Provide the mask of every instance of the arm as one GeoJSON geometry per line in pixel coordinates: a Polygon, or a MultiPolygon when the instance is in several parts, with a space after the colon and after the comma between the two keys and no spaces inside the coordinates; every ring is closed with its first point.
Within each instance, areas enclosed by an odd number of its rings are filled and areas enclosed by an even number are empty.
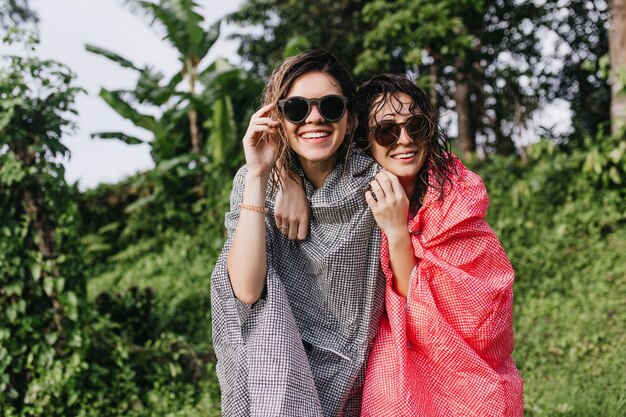
{"type": "Polygon", "coordinates": [[[290,240],[303,240],[307,237],[310,215],[310,210],[309,203],[304,192],[302,181],[299,177],[293,173],[290,174],[284,167],[281,171],[281,186],[277,193],[274,209],[276,225],[290,240]]]}
{"type": "Polygon", "coordinates": [[[266,191],[270,172],[276,153],[274,136],[279,123],[266,116],[274,105],[270,104],[263,107],[252,116],[246,133],[243,140],[244,153],[248,170],[245,179],[244,190],[241,210],[227,260],[227,268],[234,295],[244,303],[251,304],[258,300],[264,287],[267,268],[266,257],[265,213],[244,207],[253,207],[264,208],[266,191]]]}
{"type": "Polygon", "coordinates": [[[372,189],[366,192],[366,201],[372,210],[375,220],[386,237],[388,243],[391,268],[393,275],[392,281],[395,291],[406,299],[411,273],[416,264],[416,260],[408,231],[407,224],[409,201],[397,177],[386,170],[381,170],[370,184],[372,189]]]}

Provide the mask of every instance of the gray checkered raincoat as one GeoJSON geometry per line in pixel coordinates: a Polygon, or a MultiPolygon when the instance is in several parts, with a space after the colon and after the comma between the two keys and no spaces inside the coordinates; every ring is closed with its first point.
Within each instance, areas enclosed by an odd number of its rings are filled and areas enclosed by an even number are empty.
{"type": "Polygon", "coordinates": [[[305,179],[305,187],[312,211],[309,237],[303,242],[290,241],[275,227],[272,209],[274,205],[268,194],[266,204],[271,212],[266,216],[267,262],[266,288],[260,300],[250,307],[234,298],[227,273],[226,258],[238,220],[246,169],[241,168],[234,180],[229,213],[224,217],[229,236],[212,274],[211,291],[213,330],[213,341],[217,357],[217,371],[222,393],[222,414],[227,417],[316,416],[359,416],[361,396],[369,349],[377,330],[384,299],[384,278],[379,271],[380,232],[364,198],[364,190],[376,172],[376,164],[360,151],[354,150],[344,173],[344,163],[338,164],[319,189],[314,189],[305,179]]]}

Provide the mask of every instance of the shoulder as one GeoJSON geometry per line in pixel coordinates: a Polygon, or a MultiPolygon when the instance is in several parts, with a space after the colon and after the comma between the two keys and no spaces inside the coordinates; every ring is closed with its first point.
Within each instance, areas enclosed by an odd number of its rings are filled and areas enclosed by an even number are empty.
{"type": "Polygon", "coordinates": [[[479,175],[466,167],[456,155],[450,153],[451,159],[449,167],[449,181],[445,183],[443,196],[440,200],[439,193],[431,187],[424,205],[443,208],[455,205],[471,206],[477,211],[486,213],[489,203],[488,194],[482,179],[479,175]]]}
{"type": "Polygon", "coordinates": [[[476,193],[480,194],[484,193],[486,198],[486,190],[482,178],[476,173],[467,168],[460,160],[459,158],[452,154],[453,175],[452,189],[457,188],[457,191],[461,193],[476,193]]]}

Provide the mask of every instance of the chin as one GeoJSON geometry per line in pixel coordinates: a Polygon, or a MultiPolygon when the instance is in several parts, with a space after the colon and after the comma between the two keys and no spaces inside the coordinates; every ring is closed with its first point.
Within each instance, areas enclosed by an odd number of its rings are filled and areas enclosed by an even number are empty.
{"type": "Polygon", "coordinates": [[[335,153],[323,152],[303,152],[300,156],[301,158],[311,162],[322,162],[327,160],[333,157],[335,153]]]}

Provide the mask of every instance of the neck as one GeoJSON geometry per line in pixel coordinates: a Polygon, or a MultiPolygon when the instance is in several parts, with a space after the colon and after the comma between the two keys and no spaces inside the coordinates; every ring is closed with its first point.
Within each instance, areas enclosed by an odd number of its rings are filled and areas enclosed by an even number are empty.
{"type": "Polygon", "coordinates": [[[320,188],[326,178],[334,168],[335,164],[336,154],[335,156],[324,161],[315,161],[305,160],[300,157],[300,162],[305,175],[307,178],[315,188],[320,188]]]}
{"type": "Polygon", "coordinates": [[[410,199],[415,188],[415,178],[399,178],[399,181],[403,188],[408,199],[409,198],[410,199]]]}

